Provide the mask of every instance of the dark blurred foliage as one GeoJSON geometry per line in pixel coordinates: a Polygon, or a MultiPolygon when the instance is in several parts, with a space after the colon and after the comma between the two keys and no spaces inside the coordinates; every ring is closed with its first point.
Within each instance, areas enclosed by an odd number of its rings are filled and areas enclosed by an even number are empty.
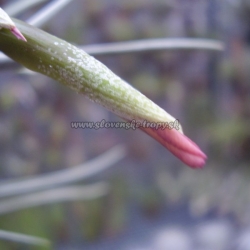
{"type": "MultiPolygon", "coordinates": [[[[65,243],[96,240],[102,238],[114,238],[132,228],[137,222],[137,212],[144,220],[153,220],[172,207],[187,204],[193,217],[202,217],[212,211],[217,216],[233,215],[239,222],[250,223],[249,207],[250,201],[249,195],[250,135],[250,55],[249,51],[250,39],[249,19],[250,7],[247,1],[223,1],[215,0],[163,1],[137,0],[129,1],[88,0],[73,2],[50,21],[44,29],[66,40],[79,45],[164,37],[193,37],[212,38],[224,41],[226,45],[225,52],[190,50],[160,51],[103,56],[96,57],[117,74],[130,83],[179,120],[183,126],[184,132],[198,144],[208,156],[208,162],[203,171],[190,170],[156,142],[139,131],[132,131],[108,129],[92,130],[71,129],[70,121],[119,121],[116,116],[56,82],[38,74],[30,76],[17,74],[11,70],[1,71],[0,92],[0,170],[2,180],[36,175],[74,166],[90,159],[119,143],[124,143],[129,151],[127,158],[105,173],[98,176],[92,180],[106,179],[110,181],[113,188],[107,197],[93,201],[51,205],[22,211],[0,218],[0,228],[46,237],[56,242],[65,243]]],[[[24,19],[30,12],[19,17],[24,19]]],[[[22,249],[15,246],[8,249],[22,249]]]]}

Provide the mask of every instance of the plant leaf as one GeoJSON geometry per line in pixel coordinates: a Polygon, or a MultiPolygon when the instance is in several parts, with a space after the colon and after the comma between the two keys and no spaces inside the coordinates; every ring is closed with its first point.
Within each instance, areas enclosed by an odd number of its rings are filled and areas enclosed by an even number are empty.
{"type": "MultiPolygon", "coordinates": [[[[0,49],[11,58],[29,69],[46,75],[60,82],[78,92],[83,94],[93,101],[104,106],[106,108],[126,120],[130,121],[134,120],[138,123],[142,124],[146,121],[153,123],[173,123],[177,120],[145,96],[112,72],[103,64],[82,50],[65,41],[58,38],[25,23],[15,19],[17,26],[27,39],[27,43],[21,42],[9,35],[6,30],[0,31],[0,49]]],[[[142,127],[141,129],[153,137],[189,166],[195,168],[202,167],[205,163],[206,157],[197,146],[186,137],[182,135],[181,126],[178,131],[174,128],[170,130],[169,128],[161,130],[146,129],[142,127]]]]}
{"type": "Polygon", "coordinates": [[[6,12],[1,8],[0,9],[0,29],[2,28],[9,29],[16,37],[17,38],[21,40],[26,41],[25,37],[22,34],[16,27],[14,23],[10,18],[6,12]]]}

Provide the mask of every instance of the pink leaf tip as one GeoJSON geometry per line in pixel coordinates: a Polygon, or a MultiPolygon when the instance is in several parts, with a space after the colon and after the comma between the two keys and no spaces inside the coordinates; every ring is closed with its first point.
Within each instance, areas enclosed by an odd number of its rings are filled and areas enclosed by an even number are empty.
{"type": "Polygon", "coordinates": [[[181,133],[175,129],[170,129],[166,128],[163,130],[164,129],[142,128],[141,126],[141,129],[152,137],[160,143],[165,147],[178,158],[191,168],[201,168],[205,165],[207,157],[200,149],[197,145],[186,136],[181,133]]]}
{"type": "Polygon", "coordinates": [[[17,38],[26,42],[27,40],[26,39],[19,30],[15,27],[11,28],[10,30],[17,38]]]}

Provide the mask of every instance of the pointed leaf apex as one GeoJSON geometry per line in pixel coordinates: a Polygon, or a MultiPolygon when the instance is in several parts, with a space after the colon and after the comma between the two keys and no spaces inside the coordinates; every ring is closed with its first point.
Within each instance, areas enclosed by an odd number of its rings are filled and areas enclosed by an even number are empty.
{"type": "Polygon", "coordinates": [[[17,38],[26,42],[27,40],[26,39],[19,30],[15,27],[9,30],[11,30],[11,31],[17,38]]]}
{"type": "Polygon", "coordinates": [[[0,9],[0,29],[2,28],[9,29],[14,35],[15,36],[19,39],[25,41],[27,41],[25,37],[22,34],[17,28],[14,23],[5,11],[1,8],[0,9]]]}

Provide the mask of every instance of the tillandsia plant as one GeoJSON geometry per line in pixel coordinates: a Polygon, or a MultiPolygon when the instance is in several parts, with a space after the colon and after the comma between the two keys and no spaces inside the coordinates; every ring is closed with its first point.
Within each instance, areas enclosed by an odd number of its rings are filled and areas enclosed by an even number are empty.
{"type": "Polygon", "coordinates": [[[69,43],[17,19],[12,20],[1,11],[0,28],[0,50],[12,59],[31,70],[44,74],[60,82],[81,94],[83,94],[93,101],[102,105],[119,116],[127,121],[135,121],[136,126],[148,134],[159,142],[191,168],[200,168],[204,166],[206,160],[206,156],[199,148],[196,144],[183,134],[181,127],[174,127],[170,125],[175,123],[176,119],[154,103],[145,96],[116,75],[100,62],[82,50],[69,43]],[[170,126],[144,127],[145,121],[156,124],[169,124],[170,126]],[[15,24],[13,29],[13,20],[15,24]],[[16,39],[13,34],[18,38],[16,39]]]}

